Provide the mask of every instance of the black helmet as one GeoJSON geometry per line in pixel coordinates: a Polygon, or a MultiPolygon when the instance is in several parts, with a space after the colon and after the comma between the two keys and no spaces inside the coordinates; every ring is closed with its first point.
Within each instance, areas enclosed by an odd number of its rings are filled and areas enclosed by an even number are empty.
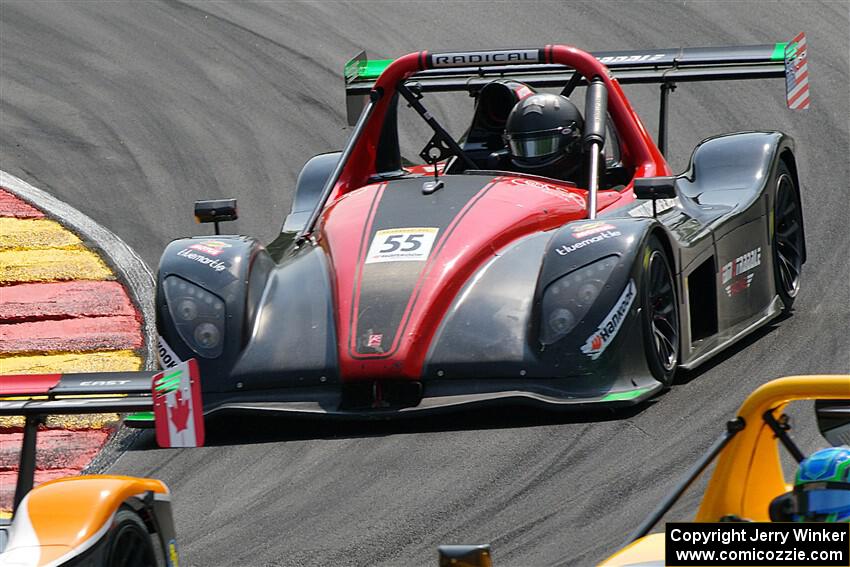
{"type": "Polygon", "coordinates": [[[549,93],[540,93],[528,97],[516,103],[508,116],[505,127],[505,139],[514,163],[519,168],[531,173],[552,176],[552,172],[572,173],[579,164],[581,149],[580,143],[584,124],[580,111],[567,97],[549,93]]]}

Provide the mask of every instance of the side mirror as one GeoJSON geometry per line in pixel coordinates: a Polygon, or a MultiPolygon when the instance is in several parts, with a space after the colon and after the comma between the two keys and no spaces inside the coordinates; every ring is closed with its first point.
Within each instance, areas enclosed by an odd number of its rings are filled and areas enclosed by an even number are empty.
{"type": "Polygon", "coordinates": [[[635,196],[639,199],[649,199],[653,200],[662,199],[671,199],[676,197],[676,192],[675,177],[655,177],[651,178],[635,178],[633,184],[635,196]]]}
{"type": "Polygon", "coordinates": [[[207,223],[211,222],[215,223],[215,234],[220,234],[219,229],[219,223],[221,222],[237,220],[238,216],[236,199],[220,199],[216,200],[206,200],[196,201],[194,205],[194,214],[196,222],[201,223],[207,223]]]}
{"type": "Polygon", "coordinates": [[[815,404],[815,412],[819,430],[826,440],[833,446],[850,445],[850,400],[817,400],[815,404]]]}
{"type": "Polygon", "coordinates": [[[492,567],[492,564],[489,545],[442,545],[438,547],[439,561],[439,567],[492,567]]]}

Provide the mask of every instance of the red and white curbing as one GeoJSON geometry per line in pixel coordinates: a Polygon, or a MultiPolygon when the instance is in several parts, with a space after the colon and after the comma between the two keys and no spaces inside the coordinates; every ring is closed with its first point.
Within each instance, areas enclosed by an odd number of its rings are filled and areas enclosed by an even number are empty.
{"type": "MultiPolygon", "coordinates": [[[[0,374],[59,373],[95,371],[151,369],[155,363],[152,326],[152,313],[148,312],[153,289],[153,279],[141,260],[116,236],[70,206],[4,172],[0,172],[0,340],[0,374]],[[50,262],[59,256],[63,262],[50,262]]],[[[39,436],[36,482],[79,473],[91,462],[108,438],[117,416],[65,417],[48,420],[48,430],[39,436]]],[[[19,420],[0,420],[0,510],[9,509],[17,470],[21,431],[19,420]]],[[[0,380],[0,396],[4,385],[0,380]]]]}

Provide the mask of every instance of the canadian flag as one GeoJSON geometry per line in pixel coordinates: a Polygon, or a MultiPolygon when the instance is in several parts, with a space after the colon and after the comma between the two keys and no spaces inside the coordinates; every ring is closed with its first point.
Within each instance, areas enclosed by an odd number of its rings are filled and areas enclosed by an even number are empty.
{"type": "Polygon", "coordinates": [[[152,382],[152,391],[157,443],[162,447],[198,447],[204,444],[203,407],[201,397],[200,379],[196,359],[190,359],[155,375],[152,382]]]}

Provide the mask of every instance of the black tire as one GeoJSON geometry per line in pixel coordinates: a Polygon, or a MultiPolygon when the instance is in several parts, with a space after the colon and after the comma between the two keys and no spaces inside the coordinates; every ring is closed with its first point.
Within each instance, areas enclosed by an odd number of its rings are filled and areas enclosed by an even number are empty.
{"type": "Polygon", "coordinates": [[[679,360],[680,342],[680,324],[675,282],[667,254],[658,237],[651,235],[641,258],[648,258],[642,279],[641,290],[644,343],[648,366],[654,377],[666,388],[672,386],[679,360]]]}
{"type": "Polygon", "coordinates": [[[128,508],[122,508],[116,514],[109,532],[106,557],[108,567],[160,567],[163,563],[156,552],[153,539],[142,519],[137,513],[128,508]]]}
{"type": "Polygon", "coordinates": [[[773,252],[774,279],[776,291],[782,302],[784,312],[790,311],[800,289],[800,276],[804,259],[804,239],[802,219],[802,212],[798,189],[793,176],[784,162],[780,161],[777,172],[774,200],[774,229],[772,246],[773,252]]]}

